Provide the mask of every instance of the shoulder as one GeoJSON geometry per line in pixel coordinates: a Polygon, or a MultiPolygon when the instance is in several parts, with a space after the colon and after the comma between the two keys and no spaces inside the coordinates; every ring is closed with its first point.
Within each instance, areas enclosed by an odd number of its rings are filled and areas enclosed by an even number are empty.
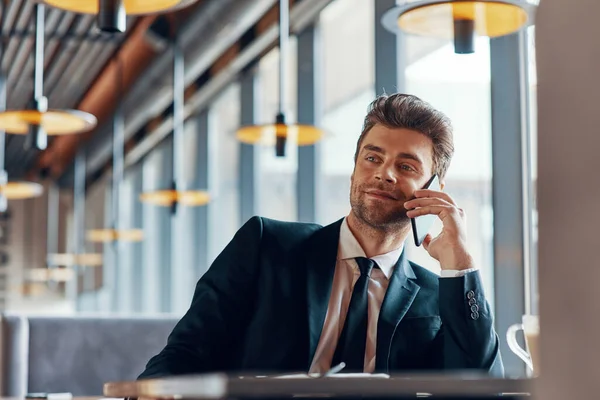
{"type": "Polygon", "coordinates": [[[307,234],[309,235],[315,231],[320,229],[323,227],[321,225],[314,223],[291,222],[272,219],[257,216],[252,218],[257,218],[261,220],[265,229],[269,231],[273,231],[284,234],[288,233],[297,234],[307,234]]]}
{"type": "Polygon", "coordinates": [[[320,230],[322,226],[318,224],[312,223],[290,222],[271,219],[259,216],[254,216],[248,220],[239,231],[252,231],[259,234],[263,239],[290,244],[294,242],[302,241],[308,239],[311,235],[320,230]]]}

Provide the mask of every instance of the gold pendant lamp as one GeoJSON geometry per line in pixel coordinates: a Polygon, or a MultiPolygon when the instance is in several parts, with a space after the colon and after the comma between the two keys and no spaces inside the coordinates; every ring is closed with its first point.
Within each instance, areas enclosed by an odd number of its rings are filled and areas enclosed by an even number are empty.
{"type": "Polygon", "coordinates": [[[121,58],[117,57],[115,62],[117,63],[117,78],[116,85],[117,91],[116,108],[113,123],[113,159],[111,199],[112,203],[111,212],[111,227],[104,229],[98,229],[87,231],[87,240],[93,242],[110,242],[121,241],[138,242],[143,240],[143,231],[140,229],[125,229],[121,228],[120,217],[120,193],[123,182],[124,168],[125,126],[125,119],[123,105],[123,95],[122,91],[123,83],[123,67],[121,58]]]}
{"type": "Polygon", "coordinates": [[[47,135],[61,135],[82,133],[93,129],[97,123],[96,117],[91,114],[77,110],[54,110],[48,108],[48,100],[43,94],[45,10],[45,5],[36,2],[35,9],[36,21],[35,25],[34,82],[34,94],[29,108],[22,110],[10,110],[0,113],[0,129],[12,134],[27,135],[26,148],[34,147],[40,150],[45,150],[47,146],[47,135]]]}
{"type": "Polygon", "coordinates": [[[125,32],[126,28],[126,17],[129,15],[143,15],[170,12],[188,6],[198,0],[41,0],[45,3],[51,6],[76,13],[89,14],[93,14],[97,15],[97,22],[100,30],[106,32],[125,32]]]}
{"type": "Polygon", "coordinates": [[[494,38],[514,33],[533,23],[534,13],[539,1],[535,0],[406,0],[384,14],[381,21],[383,26],[390,31],[396,33],[400,31],[415,35],[445,39],[454,40],[455,54],[469,54],[475,52],[475,39],[479,36],[494,38]]]}
{"type": "Polygon", "coordinates": [[[4,170],[5,150],[5,132],[0,130],[0,212],[6,212],[8,208],[8,200],[22,200],[41,196],[43,192],[43,186],[39,183],[23,181],[8,181],[8,173],[4,170]]]}
{"type": "Polygon", "coordinates": [[[172,158],[173,166],[173,180],[170,188],[156,191],[142,193],[140,196],[140,201],[159,206],[171,207],[173,213],[175,213],[178,205],[191,206],[202,206],[207,204],[210,200],[210,194],[204,190],[190,190],[186,188],[187,184],[184,174],[185,145],[184,140],[185,114],[185,72],[184,53],[180,43],[176,26],[175,28],[173,46],[173,132],[173,154],[172,158]]]}
{"type": "MultiPolygon", "coordinates": [[[[19,200],[37,197],[43,193],[43,186],[37,183],[22,181],[8,181],[8,175],[5,169],[5,153],[6,135],[5,131],[0,129],[0,212],[6,212],[8,208],[8,200],[19,200]]],[[[0,76],[0,113],[5,110],[7,97],[7,80],[5,76],[0,76]]],[[[4,52],[3,41],[0,45],[0,65],[1,65],[4,52]]]]}
{"type": "Polygon", "coordinates": [[[288,140],[292,140],[299,146],[311,145],[321,140],[323,136],[323,132],[319,129],[313,126],[300,124],[290,124],[286,120],[283,104],[287,97],[287,70],[289,39],[289,0],[280,0],[279,4],[280,10],[279,34],[280,38],[279,51],[279,95],[278,112],[275,118],[274,124],[248,126],[242,127],[236,133],[237,139],[241,142],[248,144],[254,144],[271,145],[275,144],[276,156],[281,157],[285,156],[285,147],[288,140]]]}

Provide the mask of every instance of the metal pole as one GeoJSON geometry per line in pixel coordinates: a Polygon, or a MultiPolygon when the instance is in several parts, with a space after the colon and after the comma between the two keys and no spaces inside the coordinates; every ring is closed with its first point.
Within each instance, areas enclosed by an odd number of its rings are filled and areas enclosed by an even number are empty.
{"type": "Polygon", "coordinates": [[[406,91],[406,81],[405,72],[408,60],[407,59],[406,38],[404,33],[400,32],[396,33],[389,32],[380,22],[383,15],[390,9],[396,6],[397,0],[377,0],[372,2],[374,7],[375,45],[375,95],[379,95],[385,93],[391,94],[397,92],[402,93],[406,91]]]}
{"type": "Polygon", "coordinates": [[[533,223],[534,196],[532,178],[532,156],[531,133],[529,122],[531,117],[530,113],[529,78],[529,74],[528,67],[529,59],[528,36],[526,31],[518,33],[519,61],[519,68],[521,107],[521,169],[523,226],[523,248],[525,308],[525,314],[537,314],[537,300],[535,296],[537,293],[537,274],[534,270],[536,267],[534,262],[533,247],[534,228],[533,223]]]}
{"type": "MultiPolygon", "coordinates": [[[[132,283],[129,289],[129,295],[132,300],[132,312],[137,313],[144,311],[143,296],[143,284],[134,283],[143,277],[147,272],[147,267],[144,262],[143,243],[136,243],[133,245],[131,281],[132,283]]],[[[143,165],[138,165],[132,169],[135,177],[134,180],[133,197],[127,200],[134,204],[132,220],[134,227],[144,228],[144,212],[143,205],[139,204],[137,200],[143,191],[143,165]]]]}
{"type": "MultiPolygon", "coordinates": [[[[4,61],[4,53],[6,48],[4,38],[0,38],[0,111],[5,111],[7,106],[7,74],[1,69],[4,61]]],[[[5,168],[6,131],[0,129],[0,185],[7,184],[8,178],[5,168]]],[[[2,13],[0,19],[0,29],[5,26],[6,15],[7,11],[7,4],[2,0],[2,13]]],[[[6,212],[8,207],[7,198],[0,192],[0,212],[6,212]]]]}
{"type": "MultiPolygon", "coordinates": [[[[7,173],[5,169],[5,150],[6,146],[5,142],[6,138],[6,133],[4,130],[0,130],[0,185],[3,185],[7,183],[8,179],[7,173]]],[[[7,93],[7,77],[4,75],[0,75],[0,111],[6,111],[7,93]]],[[[8,208],[8,203],[7,198],[0,191],[0,212],[6,212],[8,208]]],[[[3,45],[1,51],[3,55],[4,47],[3,45]]],[[[0,57],[0,66],[3,60],[0,57]]]]}
{"type": "MultiPolygon", "coordinates": [[[[252,145],[240,142],[239,190],[240,218],[239,224],[240,226],[257,213],[259,191],[258,156],[256,147],[252,145]]],[[[240,126],[243,126],[256,124],[259,104],[258,99],[259,86],[257,80],[256,68],[252,68],[241,76],[240,103],[240,126]]]]}
{"type": "Polygon", "coordinates": [[[58,216],[59,212],[59,200],[58,189],[55,183],[51,182],[48,189],[48,205],[47,210],[48,214],[47,245],[47,252],[53,254],[58,252],[58,234],[57,236],[59,220],[58,216]]]}
{"type": "MultiPolygon", "coordinates": [[[[47,255],[52,254],[58,254],[58,242],[59,220],[59,194],[57,185],[50,181],[47,193],[48,198],[47,211],[47,255]]],[[[56,290],[57,286],[57,282],[53,280],[48,283],[51,290],[56,290]]],[[[48,268],[55,268],[56,266],[48,263],[48,268]]]]}
{"type": "MultiPolygon", "coordinates": [[[[86,166],[84,149],[80,146],[75,159],[74,182],[74,202],[73,207],[74,211],[73,220],[73,249],[72,254],[77,255],[84,253],[84,243],[83,238],[85,226],[85,194],[86,166]]],[[[73,265],[74,278],[70,285],[69,296],[78,309],[77,301],[79,294],[79,275],[80,265],[73,265]]]]}
{"type": "MultiPolygon", "coordinates": [[[[520,74],[519,34],[490,39],[491,94],[492,122],[492,198],[494,218],[494,270],[495,324],[497,332],[505,333],[509,326],[520,321],[526,306],[524,290],[525,286],[525,260],[524,248],[526,240],[523,229],[527,216],[524,212],[523,173],[522,122],[522,92],[520,74]]],[[[505,339],[501,336],[500,345],[507,377],[522,376],[525,371],[523,362],[509,350],[505,339]]]]}
{"type": "Polygon", "coordinates": [[[183,50],[179,42],[179,34],[175,33],[173,44],[174,61],[173,64],[173,83],[174,87],[173,112],[173,176],[174,188],[177,190],[184,190],[186,182],[184,175],[184,167],[183,163],[184,157],[184,141],[185,105],[185,101],[184,97],[185,91],[185,63],[183,50]]]}
{"type": "MultiPolygon", "coordinates": [[[[279,7],[280,12],[279,33],[279,88],[278,111],[275,123],[279,128],[286,125],[285,114],[285,106],[287,91],[287,68],[288,58],[289,36],[289,7],[288,0],[280,0],[279,7]]],[[[285,157],[285,148],[289,133],[287,127],[282,130],[276,129],[275,139],[276,139],[275,148],[276,156],[281,157],[285,157]]]]}
{"type": "MultiPolygon", "coordinates": [[[[3,74],[0,78],[0,111],[6,111],[7,93],[7,78],[3,74]]],[[[5,140],[6,134],[4,130],[0,130],[0,171],[4,172],[5,166],[5,140]]],[[[0,52],[3,52],[3,47],[0,52]]]]}
{"type": "Polygon", "coordinates": [[[75,196],[74,209],[75,210],[74,223],[75,228],[74,233],[75,252],[80,253],[84,252],[84,243],[83,238],[85,226],[85,189],[86,171],[85,156],[83,148],[80,148],[76,155],[74,177],[74,192],[75,196]]]}
{"type": "MultiPolygon", "coordinates": [[[[125,126],[122,95],[123,75],[122,61],[118,56],[116,60],[117,66],[117,91],[116,108],[113,120],[113,174],[112,179],[110,229],[118,235],[118,233],[122,227],[120,221],[120,201],[121,189],[124,173],[124,164],[125,126]]],[[[119,268],[119,240],[114,240],[110,243],[112,254],[112,261],[111,265],[105,265],[105,271],[107,272],[105,276],[106,284],[108,290],[109,306],[109,311],[117,311],[119,304],[119,295],[117,292],[117,272],[119,268]]]]}
{"type": "MultiPolygon", "coordinates": [[[[4,111],[6,108],[6,92],[7,78],[3,70],[1,70],[4,58],[4,53],[5,47],[3,37],[0,40],[0,110],[4,111]]],[[[9,296],[7,292],[7,285],[9,274],[5,264],[1,262],[0,267],[0,312],[5,311],[7,302],[9,296]]],[[[5,156],[5,131],[0,131],[0,183],[6,182],[7,178],[6,171],[4,170],[5,156]]],[[[4,27],[6,18],[7,6],[5,1],[2,1],[2,13],[0,19],[0,27],[4,27]]],[[[7,209],[7,201],[6,197],[0,194],[0,212],[5,212],[7,209]]],[[[4,254],[0,255],[4,258],[4,254]]]]}
{"type": "MultiPolygon", "coordinates": [[[[42,113],[47,111],[48,106],[47,98],[44,97],[43,92],[44,55],[45,14],[45,5],[39,2],[35,4],[36,17],[35,28],[34,81],[33,108],[42,113]]],[[[33,146],[40,150],[46,149],[47,145],[47,136],[42,126],[38,124],[30,124],[27,138],[24,145],[27,149],[33,146]]]]}
{"type": "MultiPolygon", "coordinates": [[[[321,63],[322,45],[318,22],[307,27],[297,36],[298,50],[297,64],[298,70],[297,78],[298,86],[297,94],[298,116],[298,122],[302,124],[317,126],[319,125],[322,110],[320,102],[322,97],[321,73],[322,67],[321,63]]],[[[297,186],[296,194],[297,198],[297,216],[299,222],[316,222],[318,218],[318,195],[321,184],[320,163],[321,159],[320,144],[316,143],[310,146],[298,146],[298,155],[297,186]]]]}
{"type": "Polygon", "coordinates": [[[124,171],[124,154],[125,136],[124,132],[125,128],[124,114],[121,88],[123,83],[122,80],[122,61],[117,57],[117,77],[118,97],[116,101],[117,105],[114,116],[113,125],[113,170],[111,219],[111,228],[115,230],[120,229],[119,218],[119,211],[120,205],[119,203],[121,187],[123,181],[124,171]]]}
{"type": "Polygon", "coordinates": [[[35,32],[35,38],[34,85],[34,99],[37,99],[43,96],[43,83],[44,55],[44,41],[45,19],[45,5],[39,2],[35,4],[36,15],[35,32]]]}
{"type": "Polygon", "coordinates": [[[281,114],[285,114],[285,108],[284,103],[286,102],[287,88],[287,67],[288,59],[289,37],[289,0],[280,0],[280,13],[279,34],[280,38],[279,51],[279,95],[278,112],[281,114]]]}

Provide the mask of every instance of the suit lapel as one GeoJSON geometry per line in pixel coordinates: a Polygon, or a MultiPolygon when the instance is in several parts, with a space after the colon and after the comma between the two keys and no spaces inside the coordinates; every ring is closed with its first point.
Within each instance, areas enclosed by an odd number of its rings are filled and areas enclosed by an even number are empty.
{"type": "Polygon", "coordinates": [[[417,279],[408,261],[404,249],[394,269],[379,315],[377,331],[376,362],[376,371],[381,372],[388,372],[388,362],[391,342],[397,326],[411,306],[420,288],[412,279],[417,279]]]}
{"type": "Polygon", "coordinates": [[[338,221],[325,227],[315,233],[309,240],[307,247],[306,263],[307,273],[307,301],[309,336],[309,347],[308,364],[310,368],[321,334],[330,296],[336,263],[340,231],[341,224],[343,220],[338,221]]]}

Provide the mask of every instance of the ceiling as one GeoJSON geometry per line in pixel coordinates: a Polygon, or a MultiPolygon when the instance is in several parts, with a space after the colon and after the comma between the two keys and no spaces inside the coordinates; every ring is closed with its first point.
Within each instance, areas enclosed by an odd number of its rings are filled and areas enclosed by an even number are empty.
{"type": "MultiPolygon", "coordinates": [[[[185,55],[185,82],[188,89],[198,93],[200,99],[218,87],[201,90],[214,75],[235,57],[244,58],[246,53],[259,57],[259,53],[250,48],[250,43],[256,42],[256,48],[265,51],[276,42],[276,36],[270,37],[267,29],[273,28],[276,35],[277,0],[198,0],[194,4],[173,14],[128,18],[126,34],[104,34],[96,28],[95,16],[79,15],[49,7],[45,11],[45,43],[44,94],[49,98],[49,108],[75,108],[94,114],[99,120],[98,128],[86,134],[50,138],[47,151],[24,148],[25,136],[7,135],[6,146],[6,169],[11,179],[35,179],[46,174],[64,187],[72,186],[73,160],[77,149],[85,150],[87,177],[92,181],[110,167],[111,154],[112,116],[115,110],[117,92],[117,56],[123,61],[123,74],[120,87],[126,120],[126,138],[132,146],[143,139],[154,122],[164,120],[169,113],[172,100],[172,54],[165,31],[176,18],[185,55]]],[[[1,56],[1,66],[7,79],[7,109],[24,108],[32,98],[33,86],[35,0],[0,0],[0,11],[3,21],[1,29],[4,52],[1,56]]],[[[307,15],[297,20],[300,27],[333,0],[292,0],[292,15],[307,15]]]]}
{"type": "MultiPolygon", "coordinates": [[[[44,95],[49,98],[49,108],[76,108],[88,89],[128,35],[108,35],[100,32],[96,27],[94,16],[74,14],[50,7],[45,7],[45,42],[44,95]]],[[[35,45],[34,41],[35,25],[35,2],[31,0],[1,0],[0,5],[3,22],[1,30],[4,51],[2,55],[2,70],[7,79],[7,109],[21,109],[30,102],[33,92],[33,73],[35,45]]],[[[6,135],[6,169],[11,179],[22,178],[31,167],[40,153],[36,149],[24,149],[25,136],[15,135],[6,135]]],[[[128,18],[128,33],[136,23],[137,18],[128,18]]]]}
{"type": "MultiPolygon", "coordinates": [[[[129,148],[143,154],[149,146],[155,146],[169,129],[168,119],[172,102],[172,54],[167,32],[170,26],[177,26],[185,56],[185,85],[191,107],[200,107],[236,74],[277,44],[277,0],[198,0],[194,4],[176,13],[129,18],[126,33],[118,35],[101,33],[96,26],[95,16],[76,15],[46,6],[44,94],[49,98],[49,108],[75,108],[91,113],[99,119],[98,127],[89,133],[50,138],[48,149],[42,152],[32,149],[24,149],[24,136],[7,135],[6,168],[11,179],[35,179],[45,175],[65,187],[72,185],[74,155],[80,148],[86,153],[86,174],[90,184],[110,168],[112,129],[112,119],[116,106],[116,96],[121,93],[126,123],[125,135],[129,148]],[[117,88],[117,57],[123,62],[122,85],[117,88]]],[[[0,12],[4,21],[0,30],[5,51],[1,59],[2,70],[7,78],[7,109],[24,108],[31,99],[33,91],[34,16],[35,0],[0,0],[0,12]]],[[[291,0],[291,31],[298,30],[310,23],[332,0],[291,0]]]]}
{"type": "MultiPolygon", "coordinates": [[[[260,32],[258,21],[269,14],[276,19],[277,15],[269,12],[277,4],[277,0],[201,0],[177,14],[177,25],[185,58],[185,82],[187,94],[195,93],[209,81],[217,71],[231,59],[231,50],[239,51],[242,45],[255,37],[255,32],[260,32]]],[[[126,41],[122,45],[118,52],[120,58],[126,60],[126,64],[133,64],[135,58],[144,58],[127,49],[146,47],[145,60],[136,71],[126,65],[125,72],[126,83],[122,98],[126,124],[125,135],[128,148],[142,140],[159,123],[170,115],[173,96],[173,57],[171,45],[165,35],[165,20],[168,26],[172,20],[168,15],[161,15],[149,20],[139,21],[126,41]]],[[[110,168],[112,125],[112,112],[99,119],[99,126],[93,133],[84,139],[86,158],[86,172],[90,184],[110,168]]],[[[55,159],[62,159],[52,175],[63,188],[71,185],[73,177],[72,148],[82,146],[65,144],[70,138],[60,138],[60,143],[65,145],[64,151],[56,146],[49,146],[49,150],[41,154],[35,167],[39,169],[48,163],[48,154],[56,153],[55,159]]],[[[98,86],[112,66],[107,65],[106,69],[92,86],[98,86]]],[[[90,95],[86,95],[80,106],[85,106],[90,95]]],[[[110,99],[114,99],[114,94],[109,92],[110,99]]]]}

